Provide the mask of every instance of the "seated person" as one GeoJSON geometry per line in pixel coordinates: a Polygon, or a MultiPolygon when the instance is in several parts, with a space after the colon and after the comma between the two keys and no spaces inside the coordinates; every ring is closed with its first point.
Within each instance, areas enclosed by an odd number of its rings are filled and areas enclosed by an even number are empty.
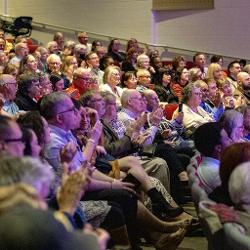
{"type": "Polygon", "coordinates": [[[194,133],[194,141],[196,149],[200,152],[202,156],[202,160],[197,170],[197,175],[200,181],[201,186],[204,188],[207,193],[211,193],[215,188],[221,184],[219,173],[220,158],[222,150],[229,145],[231,141],[228,136],[226,132],[220,125],[218,122],[210,122],[202,125],[198,127],[194,133]]]}

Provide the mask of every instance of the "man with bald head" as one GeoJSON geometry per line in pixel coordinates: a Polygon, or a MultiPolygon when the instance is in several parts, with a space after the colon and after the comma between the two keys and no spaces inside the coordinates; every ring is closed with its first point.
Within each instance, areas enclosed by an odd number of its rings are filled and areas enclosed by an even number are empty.
{"type": "Polygon", "coordinates": [[[15,56],[10,60],[10,64],[13,64],[17,66],[18,68],[20,64],[21,59],[28,55],[29,51],[27,44],[25,43],[20,42],[15,45],[15,56]]]}
{"type": "Polygon", "coordinates": [[[250,76],[248,73],[244,72],[241,72],[237,74],[237,87],[234,92],[234,97],[239,100],[240,97],[242,99],[241,104],[250,104],[250,76]]]}
{"type": "Polygon", "coordinates": [[[14,116],[18,115],[20,111],[18,106],[17,105],[14,101],[16,97],[17,88],[17,84],[16,79],[14,76],[7,74],[4,74],[0,75],[0,94],[4,95],[3,96],[3,105],[2,110],[3,110],[9,114],[10,116],[14,116]]]}

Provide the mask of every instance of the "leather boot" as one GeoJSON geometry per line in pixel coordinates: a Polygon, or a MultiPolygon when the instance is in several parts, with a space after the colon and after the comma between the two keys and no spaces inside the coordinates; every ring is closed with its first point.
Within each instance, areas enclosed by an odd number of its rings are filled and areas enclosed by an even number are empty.
{"type": "Polygon", "coordinates": [[[127,228],[126,226],[124,226],[110,230],[109,231],[111,238],[115,245],[115,249],[127,250],[132,249],[130,243],[128,235],[127,228]]]}

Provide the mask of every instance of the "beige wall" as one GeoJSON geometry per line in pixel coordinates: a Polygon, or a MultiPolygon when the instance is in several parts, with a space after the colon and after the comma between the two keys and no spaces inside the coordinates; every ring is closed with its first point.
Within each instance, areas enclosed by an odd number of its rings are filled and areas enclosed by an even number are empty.
{"type": "Polygon", "coordinates": [[[179,11],[151,12],[152,0],[71,0],[73,1],[65,0],[46,1],[38,0],[2,0],[8,3],[7,13],[14,16],[27,15],[31,15],[37,21],[61,25],[105,34],[116,37],[116,36],[128,38],[135,37],[140,41],[149,43],[153,42],[179,48],[201,51],[211,52],[245,58],[250,58],[250,24],[248,21],[250,6],[250,0],[215,0],[215,10],[179,11]]]}

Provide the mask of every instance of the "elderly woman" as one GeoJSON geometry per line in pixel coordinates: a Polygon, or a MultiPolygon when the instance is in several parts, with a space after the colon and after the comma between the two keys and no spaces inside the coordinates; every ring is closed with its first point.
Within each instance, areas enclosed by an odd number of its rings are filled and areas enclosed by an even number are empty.
{"type": "Polygon", "coordinates": [[[228,187],[230,196],[235,208],[238,210],[238,213],[240,217],[241,222],[244,224],[247,229],[248,234],[249,236],[250,228],[250,188],[249,184],[250,178],[250,164],[249,162],[245,162],[236,167],[233,171],[229,179],[228,187]]]}
{"type": "MultiPolygon", "coordinates": [[[[199,82],[195,82],[193,83],[189,83],[182,91],[182,100],[183,106],[182,110],[184,115],[183,122],[184,127],[192,133],[194,129],[203,124],[207,122],[215,121],[214,120],[211,115],[204,110],[200,105],[202,100],[202,95],[199,82]]],[[[174,118],[176,116],[175,115],[176,111],[174,114],[174,118]]]]}
{"type": "Polygon", "coordinates": [[[150,65],[150,61],[149,57],[145,54],[142,54],[138,56],[137,59],[136,68],[139,69],[144,69],[149,71],[151,75],[152,74],[156,72],[155,71],[153,67],[151,66],[150,65]]]}
{"type": "Polygon", "coordinates": [[[234,143],[243,141],[243,131],[244,127],[243,122],[243,114],[235,110],[226,110],[222,116],[221,117],[219,121],[221,124],[221,125],[225,130],[228,134],[228,135],[234,143]]]}
{"type": "Polygon", "coordinates": [[[200,69],[200,68],[195,67],[190,69],[189,70],[189,80],[190,82],[194,82],[198,80],[202,80],[202,73],[200,69]]]}
{"type": "Polygon", "coordinates": [[[119,108],[121,105],[121,103],[120,98],[122,94],[123,90],[122,88],[118,86],[120,83],[121,78],[120,71],[119,67],[115,66],[110,66],[105,69],[103,79],[105,84],[101,85],[100,88],[101,91],[106,91],[110,92],[115,95],[116,99],[116,102],[119,108]]]}
{"type": "Polygon", "coordinates": [[[37,110],[38,106],[36,100],[36,96],[37,98],[40,94],[40,85],[39,80],[36,76],[28,74],[23,74],[19,76],[18,81],[18,89],[16,97],[15,102],[21,110],[29,111],[32,110],[37,110]]]}

